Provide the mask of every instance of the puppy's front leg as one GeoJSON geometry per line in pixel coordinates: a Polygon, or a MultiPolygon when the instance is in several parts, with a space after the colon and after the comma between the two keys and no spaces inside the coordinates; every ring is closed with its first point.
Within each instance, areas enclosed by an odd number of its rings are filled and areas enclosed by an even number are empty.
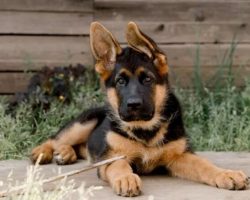
{"type": "Polygon", "coordinates": [[[184,153],[176,156],[166,160],[168,162],[167,166],[170,170],[174,176],[176,176],[203,183],[221,188],[232,190],[239,190],[244,189],[248,186],[248,181],[247,177],[243,172],[239,171],[228,170],[217,167],[206,160],[194,154],[190,153],[184,153]]]}
{"type": "Polygon", "coordinates": [[[100,176],[103,180],[108,181],[111,186],[117,195],[125,196],[127,197],[138,196],[141,192],[141,180],[139,176],[137,174],[133,173],[132,169],[128,162],[125,160],[118,160],[109,165],[101,167],[99,170],[100,176]]]}

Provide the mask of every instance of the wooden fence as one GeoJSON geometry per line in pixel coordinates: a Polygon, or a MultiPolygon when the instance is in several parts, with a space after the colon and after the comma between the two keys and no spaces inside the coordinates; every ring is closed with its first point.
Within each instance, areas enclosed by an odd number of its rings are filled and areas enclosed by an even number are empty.
{"type": "Polygon", "coordinates": [[[167,54],[172,73],[172,79],[178,79],[180,84],[185,85],[191,83],[194,64],[197,60],[196,55],[200,53],[200,63],[204,80],[211,78],[218,65],[222,64],[226,53],[232,46],[232,41],[237,40],[236,50],[233,56],[233,69],[237,75],[238,84],[242,84],[242,75],[250,75],[250,23],[250,1],[246,0],[0,0],[0,94],[11,94],[15,92],[24,90],[32,73],[26,71],[35,71],[46,65],[50,67],[80,63],[93,67],[93,59],[90,52],[89,41],[89,26],[92,21],[100,21],[114,34],[121,43],[125,44],[124,30],[128,21],[136,21],[142,30],[155,40],[167,54]]]}

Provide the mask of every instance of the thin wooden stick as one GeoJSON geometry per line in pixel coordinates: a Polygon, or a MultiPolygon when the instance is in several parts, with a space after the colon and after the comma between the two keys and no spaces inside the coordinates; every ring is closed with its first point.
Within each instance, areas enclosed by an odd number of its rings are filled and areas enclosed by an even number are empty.
{"type": "Polygon", "coordinates": [[[42,184],[51,182],[61,179],[65,177],[67,177],[78,174],[82,172],[84,172],[98,167],[106,164],[109,164],[115,161],[125,158],[125,156],[118,156],[120,157],[115,157],[110,159],[104,160],[90,165],[86,166],[81,169],[72,171],[56,176],[46,179],[42,181],[42,184]]]}
{"type": "MultiPolygon", "coordinates": [[[[113,162],[118,160],[123,159],[126,157],[124,156],[117,156],[119,157],[115,157],[98,162],[84,167],[82,169],[76,170],[75,170],[58,175],[47,179],[41,180],[41,184],[49,183],[63,178],[66,177],[72,176],[89,170],[99,167],[103,165],[109,164],[113,162]]],[[[13,188],[9,190],[0,191],[0,198],[8,196],[8,193],[11,192],[17,192],[20,190],[24,189],[26,186],[26,184],[25,184],[13,188]]],[[[39,163],[39,161],[35,164],[39,163]]]]}

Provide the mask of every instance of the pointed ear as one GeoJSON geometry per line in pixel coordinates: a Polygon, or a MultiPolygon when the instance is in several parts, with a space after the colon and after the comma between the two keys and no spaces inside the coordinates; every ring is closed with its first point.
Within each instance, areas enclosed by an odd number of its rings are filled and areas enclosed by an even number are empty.
{"type": "Polygon", "coordinates": [[[142,32],[140,30],[137,25],[133,22],[129,22],[127,26],[126,38],[127,38],[128,45],[135,50],[145,54],[150,58],[154,60],[154,63],[160,74],[162,75],[167,74],[168,70],[167,60],[165,55],[156,44],[152,39],[142,32]]]}
{"type": "Polygon", "coordinates": [[[113,69],[116,60],[116,56],[122,52],[122,50],[119,44],[115,38],[113,36],[104,26],[97,22],[92,22],[90,28],[90,44],[93,55],[95,57],[96,61],[95,70],[100,74],[102,78],[106,79],[113,69]]]}

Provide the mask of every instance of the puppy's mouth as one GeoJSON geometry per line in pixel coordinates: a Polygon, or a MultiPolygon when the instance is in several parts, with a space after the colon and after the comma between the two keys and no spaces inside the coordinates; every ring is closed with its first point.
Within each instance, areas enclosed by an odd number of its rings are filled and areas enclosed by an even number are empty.
{"type": "Polygon", "coordinates": [[[121,120],[128,122],[137,121],[149,121],[153,118],[154,114],[154,112],[147,113],[143,113],[136,111],[131,111],[133,112],[125,113],[119,113],[121,120]]]}

